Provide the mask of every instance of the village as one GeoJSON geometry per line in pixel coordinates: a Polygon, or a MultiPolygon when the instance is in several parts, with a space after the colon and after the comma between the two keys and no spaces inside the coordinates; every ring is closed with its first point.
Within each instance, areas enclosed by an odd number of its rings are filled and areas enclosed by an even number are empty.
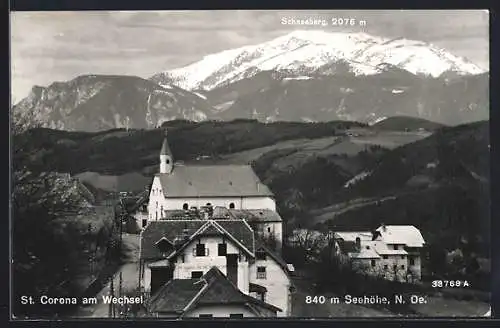
{"type": "MultiPolygon", "coordinates": [[[[148,189],[133,198],[124,193],[119,201],[124,210],[123,246],[130,259],[99,294],[98,298],[116,299],[125,297],[143,300],[135,309],[134,316],[181,319],[192,318],[290,317],[295,315],[294,305],[301,279],[305,279],[301,270],[297,271],[294,263],[285,260],[284,244],[312,249],[312,243],[332,249],[333,255],[343,265],[364,275],[409,284],[419,284],[421,279],[421,249],[426,243],[417,227],[404,225],[382,225],[374,231],[337,231],[321,236],[313,236],[306,230],[296,230],[285,240],[285,225],[277,210],[274,195],[266,185],[262,183],[249,165],[191,165],[175,162],[166,132],[159,157],[160,169],[148,189]]],[[[101,302],[90,311],[93,317],[125,316],[134,305],[117,302],[101,302]]],[[[356,300],[362,298],[348,295],[345,304],[363,304],[356,300]]],[[[312,295],[303,296],[302,303],[313,304],[312,295]]],[[[319,261],[312,250],[308,255],[307,261],[319,261]]]]}

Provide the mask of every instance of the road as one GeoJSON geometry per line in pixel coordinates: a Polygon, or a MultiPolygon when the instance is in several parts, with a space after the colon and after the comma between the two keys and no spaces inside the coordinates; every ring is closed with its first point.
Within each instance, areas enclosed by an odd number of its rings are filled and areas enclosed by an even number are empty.
{"type": "MultiPolygon", "coordinates": [[[[139,254],[139,235],[131,234],[123,234],[124,262],[120,267],[114,277],[114,283],[115,296],[117,294],[120,278],[120,272],[122,275],[122,287],[124,292],[133,290],[138,286],[139,262],[138,264],[139,254]]],[[[88,305],[86,306],[81,305],[72,317],[77,318],[86,318],[90,317],[95,318],[108,318],[110,309],[108,304],[103,304],[103,296],[110,295],[110,291],[111,281],[95,296],[97,299],[97,304],[88,305]]]]}

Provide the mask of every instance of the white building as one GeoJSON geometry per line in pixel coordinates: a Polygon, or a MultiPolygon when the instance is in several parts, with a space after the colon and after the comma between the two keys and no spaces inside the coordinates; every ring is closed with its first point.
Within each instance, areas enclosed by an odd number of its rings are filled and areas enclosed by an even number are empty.
{"type": "Polygon", "coordinates": [[[373,232],[364,231],[352,232],[336,232],[335,237],[340,253],[346,256],[353,264],[355,268],[374,275],[378,275],[387,279],[394,279],[396,276],[398,280],[403,281],[412,282],[421,280],[421,249],[426,244],[420,232],[416,227],[409,225],[383,225],[373,232]]]}
{"type": "MultiPolygon", "coordinates": [[[[193,316],[197,315],[230,316],[230,314],[248,316],[289,316],[291,309],[291,282],[287,265],[279,256],[257,239],[255,233],[245,220],[237,219],[206,220],[202,219],[170,219],[151,222],[141,233],[140,268],[140,276],[141,288],[148,301],[150,312],[159,316],[193,316]],[[212,284],[204,278],[208,274],[212,276],[215,269],[217,273],[218,285],[227,286],[218,288],[221,297],[207,308],[192,307],[180,309],[178,313],[172,313],[173,309],[167,300],[178,294],[183,295],[188,294],[192,296],[188,303],[196,302],[197,293],[189,294],[189,290],[196,289],[194,285],[207,283],[207,289],[213,288],[212,284]]],[[[183,300],[176,300],[180,304],[183,300]]]]}
{"type": "Polygon", "coordinates": [[[281,259],[283,232],[283,221],[277,212],[273,194],[259,179],[249,165],[176,165],[165,137],[160,154],[160,173],[154,177],[147,203],[147,223],[137,212],[136,219],[141,219],[140,287],[147,300],[147,310],[155,317],[260,317],[289,316],[291,312],[291,280],[289,275],[293,268],[281,259]]]}
{"type": "Polygon", "coordinates": [[[231,209],[256,210],[266,209],[276,211],[274,196],[267,186],[262,183],[249,165],[186,165],[175,163],[166,136],[160,152],[160,173],[156,174],[153,181],[149,197],[148,212],[150,221],[159,220],[164,216],[164,211],[171,210],[186,210],[194,207],[199,208],[203,206],[222,207],[231,209]]]}

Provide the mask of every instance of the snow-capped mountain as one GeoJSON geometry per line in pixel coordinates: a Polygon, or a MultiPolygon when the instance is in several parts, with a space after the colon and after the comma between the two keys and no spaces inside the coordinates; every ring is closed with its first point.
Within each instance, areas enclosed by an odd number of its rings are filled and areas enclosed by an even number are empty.
{"type": "Polygon", "coordinates": [[[303,76],[312,73],[332,74],[338,71],[338,64],[344,65],[347,70],[356,75],[373,75],[394,67],[405,70],[411,73],[437,77],[446,72],[453,72],[458,75],[479,74],[485,71],[462,57],[455,56],[444,50],[427,43],[403,38],[391,39],[373,36],[363,33],[348,33],[317,31],[295,31],[286,35],[264,43],[224,51],[206,56],[201,60],[188,66],[156,74],[151,79],[157,82],[171,83],[188,90],[208,90],[252,76],[263,71],[286,71],[294,75],[303,76]]]}

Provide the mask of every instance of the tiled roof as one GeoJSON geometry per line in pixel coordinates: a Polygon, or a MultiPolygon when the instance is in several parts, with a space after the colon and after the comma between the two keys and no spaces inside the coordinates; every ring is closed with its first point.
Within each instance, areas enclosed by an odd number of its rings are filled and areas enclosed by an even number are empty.
{"type": "Polygon", "coordinates": [[[261,196],[273,196],[272,192],[260,180],[249,165],[209,165],[205,166],[197,165],[175,165],[171,174],[157,174],[160,180],[164,193],[165,197],[222,197],[261,196]]]}
{"type": "Polygon", "coordinates": [[[148,309],[150,312],[173,313],[182,313],[184,308],[192,301],[205,285],[206,284],[197,279],[172,279],[158,290],[159,291],[148,300],[148,309]]]}
{"type": "Polygon", "coordinates": [[[385,243],[390,244],[403,244],[409,247],[423,247],[425,241],[420,232],[415,226],[411,225],[388,225],[384,227],[386,228],[380,227],[377,229],[381,234],[382,239],[385,243]]]}
{"type": "Polygon", "coordinates": [[[229,209],[222,207],[215,207],[213,215],[214,218],[225,218],[244,219],[250,222],[282,222],[282,219],[279,214],[275,211],[267,209],[255,209],[249,210],[229,209]]]}
{"type": "Polygon", "coordinates": [[[180,313],[194,309],[199,306],[208,305],[239,304],[246,306],[250,304],[257,307],[266,308],[275,312],[282,310],[274,306],[252,297],[243,293],[231,282],[227,278],[217,267],[213,267],[200,279],[176,279],[172,280],[161,288],[150,300],[148,304],[151,312],[170,313],[180,313]]]}
{"type": "MultiPolygon", "coordinates": [[[[156,243],[163,237],[172,243],[179,237],[183,237],[185,232],[187,236],[191,239],[199,235],[214,234],[225,234],[237,244],[245,250],[253,255],[255,246],[254,237],[254,233],[248,225],[242,220],[202,220],[194,219],[192,220],[162,220],[150,222],[146,228],[141,233],[141,243],[140,256],[142,260],[150,260],[166,258],[174,254],[175,248],[167,252],[163,252],[157,247],[156,243]]],[[[189,244],[187,239],[182,245],[178,245],[178,249],[181,249],[189,244]]]]}
{"type": "Polygon", "coordinates": [[[141,233],[140,244],[140,258],[143,260],[167,258],[174,250],[163,254],[156,245],[157,240],[158,242],[163,236],[172,242],[178,237],[183,235],[184,229],[186,229],[190,237],[208,221],[196,220],[161,220],[159,221],[151,221],[141,233]]]}

